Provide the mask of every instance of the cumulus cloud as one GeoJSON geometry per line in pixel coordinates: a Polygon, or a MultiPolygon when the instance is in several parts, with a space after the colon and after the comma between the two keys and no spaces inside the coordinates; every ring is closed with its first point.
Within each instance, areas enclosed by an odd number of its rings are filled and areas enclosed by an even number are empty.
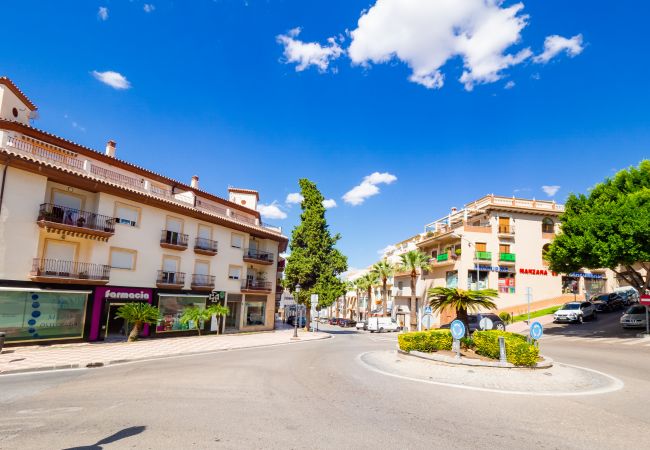
{"type": "Polygon", "coordinates": [[[557,185],[544,185],[543,187],[542,185],[542,190],[550,197],[552,197],[556,195],[556,193],[560,190],[561,186],[557,185]]]}
{"type": "Polygon", "coordinates": [[[324,199],[322,203],[325,208],[328,209],[336,207],[337,205],[336,201],[333,199],[324,199]]]}
{"type": "Polygon", "coordinates": [[[155,9],[155,5],[147,3],[145,3],[143,7],[143,9],[146,13],[150,13],[154,11],[155,9]]]}
{"type": "Polygon", "coordinates": [[[505,84],[504,89],[509,89],[507,90],[514,88],[516,84],[514,81],[510,80],[505,84]]]}
{"type": "Polygon", "coordinates": [[[370,175],[365,177],[360,184],[354,187],[343,195],[344,202],[354,206],[361,205],[367,198],[376,195],[381,191],[377,185],[382,184],[390,184],[397,180],[397,177],[387,172],[383,173],[375,172],[370,175]]]}
{"type": "Polygon", "coordinates": [[[277,201],[276,203],[275,201],[268,205],[262,204],[258,204],[257,209],[260,213],[263,218],[274,219],[283,219],[287,218],[287,214],[279,208],[277,201]]]}
{"type": "Polygon", "coordinates": [[[566,38],[558,35],[553,35],[546,37],[544,44],[544,51],[533,58],[534,62],[545,64],[560,53],[564,51],[571,57],[574,57],[580,54],[583,50],[583,37],[581,33],[570,38],[566,38]]]}
{"type": "Polygon", "coordinates": [[[324,72],[328,69],[330,62],[340,57],[344,52],[334,37],[327,39],[327,45],[322,45],[316,42],[303,42],[297,38],[301,31],[301,28],[294,28],[287,33],[276,36],[277,42],[284,46],[284,62],[288,64],[297,63],[295,70],[299,72],[303,71],[311,66],[316,66],[320,72],[324,72]]]}
{"type": "Polygon", "coordinates": [[[105,21],[108,19],[109,15],[109,11],[107,7],[100,6],[97,14],[99,20],[105,21]]]}
{"type": "Polygon", "coordinates": [[[118,90],[122,90],[129,89],[131,86],[130,82],[126,78],[126,77],[119,73],[114,71],[104,71],[106,72],[91,71],[92,75],[99,81],[113,88],[118,90]]]}
{"type": "Polygon", "coordinates": [[[289,193],[286,198],[285,202],[288,204],[300,204],[304,199],[304,197],[299,193],[289,193]]]}

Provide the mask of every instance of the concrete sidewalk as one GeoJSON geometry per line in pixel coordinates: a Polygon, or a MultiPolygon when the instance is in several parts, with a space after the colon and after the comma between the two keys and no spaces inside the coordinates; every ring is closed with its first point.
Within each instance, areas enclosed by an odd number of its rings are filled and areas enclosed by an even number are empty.
{"type": "MultiPolygon", "coordinates": [[[[529,324],[525,321],[521,321],[506,326],[506,331],[523,334],[527,334],[530,328],[529,324]]],[[[548,324],[553,322],[553,314],[549,314],[531,319],[531,323],[538,321],[544,326],[548,324]]]]}
{"type": "Polygon", "coordinates": [[[219,335],[153,339],[143,340],[131,343],[85,343],[44,346],[12,347],[4,349],[0,355],[0,374],[16,373],[75,368],[98,367],[127,362],[161,358],[173,356],[206,353],[236,349],[259,347],[303,342],[329,338],[330,334],[299,331],[300,340],[292,340],[293,329],[282,329],[277,331],[245,334],[219,335]]]}

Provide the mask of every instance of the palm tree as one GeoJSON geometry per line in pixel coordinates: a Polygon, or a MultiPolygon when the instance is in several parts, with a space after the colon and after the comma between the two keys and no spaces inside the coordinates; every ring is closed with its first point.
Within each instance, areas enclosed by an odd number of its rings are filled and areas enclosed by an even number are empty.
{"type": "Polygon", "coordinates": [[[374,264],[371,270],[371,272],[375,273],[382,283],[382,300],[383,316],[387,316],[387,291],[386,287],[388,278],[390,278],[394,275],[395,267],[393,264],[386,260],[382,260],[374,264]]]}
{"type": "Polygon", "coordinates": [[[417,316],[416,293],[416,283],[418,274],[418,270],[424,270],[429,268],[429,259],[427,255],[418,250],[413,250],[400,255],[401,262],[400,260],[399,271],[410,272],[410,285],[411,289],[410,308],[410,330],[413,331],[417,328],[417,316]]]}
{"type": "Polygon", "coordinates": [[[186,308],[179,320],[181,323],[186,324],[192,322],[195,328],[198,332],[199,337],[201,334],[201,324],[206,322],[214,316],[220,317],[221,316],[226,316],[229,312],[229,308],[225,306],[215,304],[203,309],[204,308],[194,307],[186,308]]]}
{"type": "Polygon", "coordinates": [[[354,288],[356,292],[356,300],[355,304],[356,312],[356,320],[360,320],[360,295],[362,290],[365,289],[362,282],[361,278],[357,278],[353,283],[354,284],[354,288]]]}
{"type": "Polygon", "coordinates": [[[346,313],[349,317],[346,318],[351,318],[352,313],[351,312],[354,301],[351,298],[349,304],[347,301],[347,293],[355,290],[355,286],[354,282],[348,280],[345,284],[346,290],[346,300],[347,306],[346,313]]]}
{"type": "Polygon", "coordinates": [[[158,308],[153,306],[148,303],[140,302],[134,302],[122,305],[117,311],[116,318],[122,318],[128,323],[132,323],[133,327],[128,337],[128,342],[133,342],[137,340],[144,324],[157,324],[160,318],[160,312],[158,308]]]}
{"type": "Polygon", "coordinates": [[[366,287],[367,293],[367,303],[366,307],[367,311],[367,317],[371,317],[370,316],[372,309],[372,292],[374,287],[379,283],[379,279],[376,273],[370,272],[365,275],[367,278],[367,283],[366,287]]]}
{"type": "Polygon", "coordinates": [[[427,298],[433,311],[442,311],[447,308],[453,308],[456,312],[456,318],[464,323],[469,334],[468,311],[475,312],[481,309],[495,309],[496,305],[493,299],[498,296],[498,292],[493,289],[471,290],[466,290],[455,288],[435,287],[427,290],[427,298]]]}

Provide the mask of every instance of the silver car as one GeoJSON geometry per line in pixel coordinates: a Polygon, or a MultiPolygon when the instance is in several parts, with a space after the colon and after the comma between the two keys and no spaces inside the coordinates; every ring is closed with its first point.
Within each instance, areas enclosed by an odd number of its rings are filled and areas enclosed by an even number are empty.
{"type": "Polygon", "coordinates": [[[623,328],[646,328],[646,307],[642,305],[633,305],[627,309],[620,319],[620,323],[623,328]]]}

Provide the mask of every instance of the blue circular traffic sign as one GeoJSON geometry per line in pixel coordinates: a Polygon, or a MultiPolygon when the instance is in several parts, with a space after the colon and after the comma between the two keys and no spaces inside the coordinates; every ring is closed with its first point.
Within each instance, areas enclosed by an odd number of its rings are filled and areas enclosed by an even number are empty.
{"type": "Polygon", "coordinates": [[[450,330],[453,338],[456,339],[460,339],[464,337],[466,332],[466,330],[465,326],[463,322],[459,320],[454,320],[450,325],[450,330]]]}
{"type": "Polygon", "coordinates": [[[530,335],[532,339],[538,340],[542,337],[543,333],[543,327],[541,323],[536,321],[531,324],[530,329],[530,335]]]}

